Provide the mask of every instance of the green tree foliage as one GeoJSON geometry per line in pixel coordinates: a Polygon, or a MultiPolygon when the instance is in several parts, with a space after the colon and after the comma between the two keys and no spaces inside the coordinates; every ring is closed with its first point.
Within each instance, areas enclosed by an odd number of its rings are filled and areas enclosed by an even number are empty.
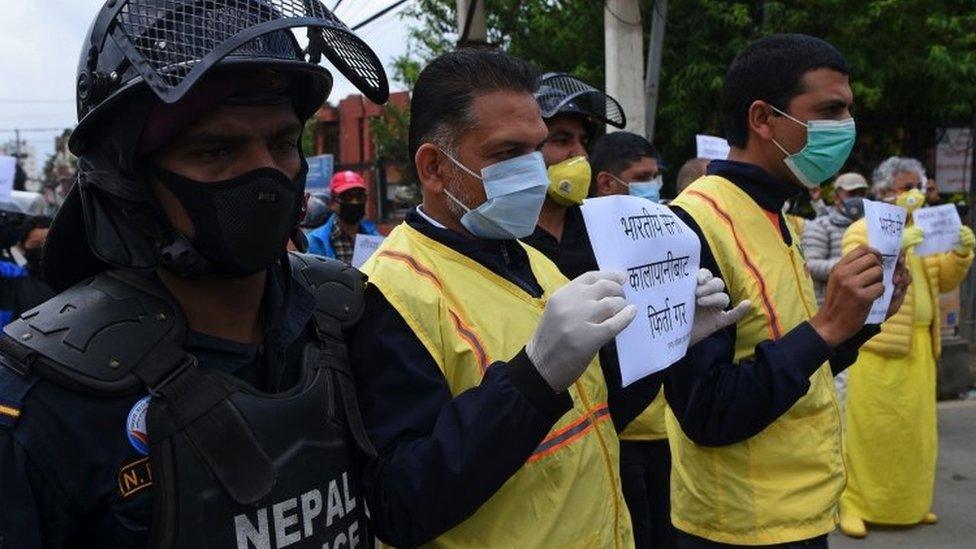
{"type": "MultiPolygon", "coordinates": [[[[703,133],[722,135],[720,105],[724,73],[737,52],[755,38],[772,33],[801,32],[825,38],[839,48],[853,65],[852,85],[855,92],[859,142],[849,166],[867,173],[881,158],[896,153],[914,155],[928,162],[938,126],[972,124],[976,115],[976,4],[971,0],[814,0],[768,1],[669,0],[656,141],[673,175],[682,162],[694,154],[694,134],[703,133]]],[[[544,71],[566,71],[600,87],[604,81],[603,3],[595,0],[486,0],[489,42],[532,61],[544,71]]],[[[415,64],[453,47],[456,39],[455,0],[418,0],[406,16],[420,22],[412,31],[411,58],[415,64]]],[[[645,33],[649,29],[653,0],[642,2],[645,33]]]]}

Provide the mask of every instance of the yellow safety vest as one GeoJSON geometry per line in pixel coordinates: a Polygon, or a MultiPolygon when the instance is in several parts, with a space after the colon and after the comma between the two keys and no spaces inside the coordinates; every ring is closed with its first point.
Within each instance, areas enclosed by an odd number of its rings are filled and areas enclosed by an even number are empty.
{"type": "MultiPolygon", "coordinates": [[[[744,441],[722,447],[701,447],[686,437],[671,410],[667,410],[667,425],[672,454],[671,500],[673,524],[682,531],[718,542],[747,545],[779,544],[819,536],[832,530],[836,524],[837,504],[845,483],[839,409],[828,363],[823,365],[810,377],[810,390],[777,420],[756,435],[744,441]]],[[[776,340],[813,315],[817,309],[812,283],[798,245],[799,239],[791,230],[793,246],[786,246],[776,223],[741,189],[722,177],[706,176],[697,180],[672,203],[689,213],[701,229],[721,271],[733,303],[748,298],[754,307],[736,326],[735,362],[754,357],[755,346],[766,339],[776,340]]]]}
{"type": "MultiPolygon", "coordinates": [[[[619,484],[619,443],[608,410],[606,385],[598,360],[594,359],[582,377],[569,389],[574,405],[557,423],[526,462],[503,486],[468,519],[428,544],[432,547],[606,547],[625,548],[634,546],[630,519],[619,484]]],[[[545,294],[535,299],[519,287],[467,257],[427,237],[403,223],[393,230],[363,268],[369,279],[400,314],[437,363],[453,396],[479,385],[491,361],[512,359],[532,337],[549,296],[567,281],[554,264],[534,249],[525,245],[532,271],[545,294]]]]}

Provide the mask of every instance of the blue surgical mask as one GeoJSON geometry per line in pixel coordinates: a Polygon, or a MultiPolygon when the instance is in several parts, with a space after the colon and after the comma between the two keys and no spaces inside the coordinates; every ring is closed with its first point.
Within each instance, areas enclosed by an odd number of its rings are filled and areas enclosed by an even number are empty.
{"type": "Polygon", "coordinates": [[[549,178],[542,154],[538,151],[489,165],[481,170],[480,176],[445,152],[441,151],[460,168],[483,182],[487,200],[475,209],[469,208],[445,189],[445,194],[467,212],[460,219],[461,224],[473,235],[479,238],[506,240],[523,238],[532,234],[536,226],[549,184],[549,178]]]}
{"type": "Polygon", "coordinates": [[[609,175],[618,183],[627,187],[630,195],[644,198],[656,203],[660,203],[660,191],[663,186],[663,179],[660,175],[648,181],[638,181],[627,183],[621,180],[612,174],[609,175]]]}
{"type": "Polygon", "coordinates": [[[840,171],[850,154],[856,139],[856,126],[853,118],[842,120],[812,120],[805,123],[774,107],[770,107],[778,113],[807,128],[807,142],[803,149],[796,153],[791,154],[773,138],[773,142],[786,156],[784,162],[794,175],[808,188],[816,188],[840,171]]]}

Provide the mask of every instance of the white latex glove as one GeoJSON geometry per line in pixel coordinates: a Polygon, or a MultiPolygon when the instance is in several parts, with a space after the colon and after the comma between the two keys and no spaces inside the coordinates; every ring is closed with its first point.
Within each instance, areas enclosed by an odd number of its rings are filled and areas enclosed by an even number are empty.
{"type": "Polygon", "coordinates": [[[731,310],[727,311],[724,309],[730,304],[730,298],[724,291],[725,287],[724,283],[720,278],[714,277],[708,269],[701,268],[698,273],[698,284],[696,290],[696,310],[690,338],[690,345],[693,345],[715,332],[737,322],[749,311],[751,304],[748,300],[742,301],[731,310]]]}
{"type": "Polygon", "coordinates": [[[580,377],[601,347],[610,341],[636,317],[636,306],[626,304],[622,285],[625,280],[623,273],[603,271],[594,271],[582,274],[554,293],[549,300],[535,332],[526,346],[526,352],[529,359],[554,391],[562,392],[580,377]]]}

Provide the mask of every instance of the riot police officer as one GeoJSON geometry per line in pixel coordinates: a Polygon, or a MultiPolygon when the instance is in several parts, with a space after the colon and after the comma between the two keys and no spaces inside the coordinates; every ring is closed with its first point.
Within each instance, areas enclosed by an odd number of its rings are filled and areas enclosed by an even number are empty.
{"type": "Polygon", "coordinates": [[[69,143],[79,160],[79,177],[50,231],[44,261],[48,282],[61,293],[8,325],[0,342],[0,541],[3,547],[71,546],[100,547],[331,547],[364,545],[369,541],[358,467],[371,448],[361,426],[341,332],[358,319],[364,282],[361,274],[340,264],[285,250],[289,238],[303,244],[300,230],[306,163],[299,146],[303,123],[325,100],[333,82],[330,73],[318,64],[322,54],[372,101],[383,103],[389,94],[386,76],[374,53],[317,0],[108,0],[98,13],[82,49],[77,82],[78,125],[69,143]],[[307,27],[308,47],[302,50],[292,32],[307,27]]]}

